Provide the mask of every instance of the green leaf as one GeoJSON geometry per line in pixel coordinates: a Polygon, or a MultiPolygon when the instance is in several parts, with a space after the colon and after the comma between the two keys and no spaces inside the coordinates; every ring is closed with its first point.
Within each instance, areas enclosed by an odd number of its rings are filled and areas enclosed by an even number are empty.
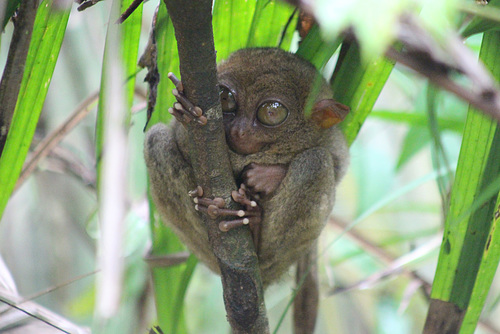
{"type": "Polygon", "coordinates": [[[399,159],[396,166],[396,170],[398,170],[412,158],[417,153],[424,147],[430,143],[431,137],[428,129],[424,127],[413,127],[409,129],[409,130],[404,139],[399,159]]]}
{"type": "MultiPolygon", "coordinates": [[[[287,23],[293,12],[294,8],[280,1],[270,0],[247,1],[243,0],[226,1],[216,0],[214,6],[213,17],[214,37],[215,47],[217,51],[217,60],[226,59],[232,52],[245,47],[273,47],[278,46],[283,31],[287,23]]],[[[287,49],[290,45],[293,29],[288,27],[281,47],[287,49]]],[[[290,25],[294,27],[294,20],[290,25]]]]}
{"type": "MultiPolygon", "coordinates": [[[[192,276],[198,262],[197,258],[192,254],[191,254],[186,262],[179,270],[180,274],[178,280],[176,291],[175,299],[171,313],[172,322],[171,331],[173,333],[177,333],[180,331],[178,329],[179,325],[184,326],[184,322],[179,321],[183,318],[183,309],[185,296],[192,276]]],[[[184,329],[184,331],[188,331],[184,329]]]]}
{"type": "MultiPolygon", "coordinates": [[[[152,269],[152,275],[155,297],[158,323],[166,334],[187,333],[184,311],[184,297],[195,267],[197,263],[197,259],[191,255],[187,262],[176,266],[162,268],[158,267],[152,269]]],[[[171,229],[167,228],[157,219],[155,224],[156,226],[153,236],[153,246],[151,254],[158,256],[175,253],[186,249],[171,229]]],[[[154,222],[155,211],[150,211],[153,213],[150,218],[154,222]]]]}
{"type": "Polygon", "coordinates": [[[175,88],[171,81],[166,78],[169,72],[176,73],[179,77],[179,61],[177,51],[177,44],[175,38],[173,25],[167,13],[165,6],[161,5],[159,9],[156,23],[155,32],[157,47],[157,64],[160,77],[160,81],[157,88],[157,99],[154,113],[152,115],[149,125],[150,126],[158,122],[168,123],[171,119],[171,116],[168,112],[168,108],[172,106],[175,100],[171,92],[175,88]]]}
{"type": "MultiPolygon", "coordinates": [[[[438,264],[438,269],[435,276],[432,297],[447,301],[456,302],[463,310],[467,305],[469,296],[458,296],[452,294],[457,280],[463,281],[457,274],[456,270],[460,267],[466,270],[470,270],[469,266],[475,262],[467,260],[467,266],[460,262],[463,249],[467,236],[467,225],[473,223],[470,218],[470,212],[466,213],[472,206],[477,195],[482,190],[479,186],[484,173],[490,149],[496,128],[496,124],[478,112],[472,111],[468,116],[456,174],[456,178],[451,195],[449,212],[447,217],[442,248],[438,264]]],[[[465,290],[466,286],[457,287],[457,289],[465,290]]],[[[471,287],[470,282],[462,282],[467,284],[471,287]]]]}
{"type": "MultiPolygon", "coordinates": [[[[481,263],[477,272],[477,277],[472,291],[471,300],[462,324],[462,327],[460,333],[472,333],[476,327],[487,297],[489,290],[497,269],[500,257],[500,231],[497,227],[500,222],[500,216],[497,209],[494,214],[494,218],[486,242],[481,263]]],[[[500,196],[496,199],[495,208],[500,207],[500,196]]]]}
{"type": "MultiPolygon", "coordinates": [[[[472,108],[468,115],[457,168],[456,176],[451,195],[442,244],[432,290],[431,313],[434,306],[447,302],[457,308],[457,316],[461,317],[467,311],[466,319],[460,333],[472,333],[484,303],[486,293],[496,269],[500,255],[497,247],[490,248],[493,242],[498,242],[498,237],[492,219],[500,183],[500,130],[495,122],[472,108]],[[483,275],[477,276],[481,270],[483,275]]],[[[484,35],[480,57],[496,79],[500,78],[500,60],[497,54],[500,43],[500,32],[489,32],[484,35]]]]}
{"type": "Polygon", "coordinates": [[[428,126],[431,137],[433,141],[433,145],[431,147],[433,166],[435,170],[439,170],[444,169],[448,171],[437,179],[437,183],[443,205],[447,205],[447,197],[449,189],[451,185],[451,177],[452,173],[447,154],[443,144],[441,133],[439,129],[437,117],[437,111],[439,108],[439,101],[438,97],[439,91],[434,85],[427,84],[427,112],[429,121],[428,126]]]}
{"type": "MultiPolygon", "coordinates": [[[[133,102],[136,78],[138,68],[137,64],[142,21],[142,15],[143,5],[142,4],[129,16],[125,22],[121,24],[122,40],[121,49],[122,59],[125,71],[126,83],[126,107],[129,113],[129,123],[130,121],[131,109],[133,102]]],[[[122,2],[121,10],[122,14],[134,0],[126,0],[122,2]]]]}
{"type": "Polygon", "coordinates": [[[360,130],[362,125],[372,109],[395,64],[383,58],[376,59],[366,64],[362,64],[359,47],[355,43],[346,48],[344,57],[332,80],[332,87],[335,99],[351,108],[350,112],[341,124],[348,143],[350,146],[360,130]]]}
{"type": "MultiPolygon", "coordinates": [[[[500,236],[497,225],[499,219],[498,208],[500,204],[500,196],[498,196],[495,201],[492,197],[487,204],[476,212],[473,218],[479,222],[482,218],[485,224],[483,234],[482,244],[474,244],[477,240],[470,240],[468,243],[469,247],[474,247],[479,252],[478,256],[482,256],[481,260],[476,276],[470,300],[460,333],[471,333],[476,326],[487,296],[488,289],[491,285],[500,259],[500,236]],[[489,206],[489,211],[485,211],[487,206],[489,206]]],[[[483,43],[480,57],[492,73],[494,77],[498,80],[500,79],[500,62],[497,51],[500,46],[500,32],[497,31],[485,33],[483,39],[483,43]]],[[[499,164],[500,158],[500,130],[497,126],[489,156],[488,161],[482,183],[485,189],[494,179],[498,186],[497,180],[500,170],[499,164]]],[[[477,266],[473,266],[474,270],[477,266]]]]}
{"type": "Polygon", "coordinates": [[[8,0],[7,3],[5,10],[5,15],[3,19],[2,27],[2,31],[3,30],[13,15],[14,15],[15,11],[18,7],[21,1],[22,0],[8,0]]]}
{"type": "Polygon", "coordinates": [[[464,11],[475,14],[475,16],[470,23],[466,26],[462,32],[463,37],[468,37],[475,34],[492,30],[496,30],[500,29],[500,0],[490,0],[487,6],[477,5],[472,4],[464,7],[464,11]]]}
{"type": "MultiPolygon", "coordinates": [[[[403,111],[374,110],[371,114],[371,117],[380,119],[395,123],[408,125],[410,127],[427,127],[428,121],[428,117],[420,112],[410,113],[403,111]]],[[[459,120],[446,117],[437,117],[438,125],[441,130],[447,130],[455,132],[461,134],[463,129],[464,123],[459,120]]]]}
{"type": "Polygon", "coordinates": [[[240,0],[226,1],[218,0],[214,2],[213,17],[213,27],[215,48],[217,52],[217,61],[227,58],[231,52],[245,47],[248,39],[248,35],[254,14],[257,2],[240,0]]]}
{"type": "Polygon", "coordinates": [[[31,143],[49,86],[65,32],[66,27],[70,12],[70,3],[65,3],[64,9],[53,4],[55,0],[44,0],[39,7],[35,21],[34,28],[26,62],[25,70],[11,126],[0,162],[0,216],[1,216],[18,178],[31,143]]]}
{"type": "Polygon", "coordinates": [[[317,69],[321,71],[325,65],[340,45],[342,41],[340,37],[335,39],[330,42],[326,42],[321,38],[319,27],[316,25],[314,25],[304,40],[301,42],[296,54],[312,63],[317,69]]]}
{"type": "Polygon", "coordinates": [[[254,14],[248,34],[248,39],[246,45],[246,47],[278,46],[283,33],[285,33],[283,42],[280,46],[285,49],[289,48],[296,23],[298,15],[295,15],[295,19],[289,22],[294,12],[294,8],[282,1],[265,1],[261,0],[257,2],[254,14]],[[285,27],[288,30],[284,31],[285,27]]]}

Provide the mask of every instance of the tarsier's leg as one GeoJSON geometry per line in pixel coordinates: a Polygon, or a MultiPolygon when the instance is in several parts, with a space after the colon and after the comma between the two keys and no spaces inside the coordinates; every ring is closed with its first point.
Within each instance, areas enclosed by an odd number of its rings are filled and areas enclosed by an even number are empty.
{"type": "Polygon", "coordinates": [[[317,244],[315,243],[309,252],[303,255],[301,259],[297,263],[296,282],[297,285],[301,284],[301,287],[297,286],[298,291],[294,301],[294,334],[309,334],[314,332],[316,322],[319,299],[318,281],[317,272],[317,244]]]}
{"type": "Polygon", "coordinates": [[[235,202],[241,204],[246,209],[242,210],[236,210],[226,209],[224,200],[221,198],[217,198],[211,199],[203,197],[203,189],[199,186],[195,190],[190,192],[194,202],[196,204],[195,209],[207,214],[213,219],[220,217],[237,217],[236,219],[219,222],[219,228],[223,231],[228,231],[234,228],[245,225],[249,225],[256,250],[258,250],[260,235],[260,227],[262,211],[255,201],[250,199],[247,195],[245,187],[243,184],[240,189],[232,192],[232,197],[235,202]]]}

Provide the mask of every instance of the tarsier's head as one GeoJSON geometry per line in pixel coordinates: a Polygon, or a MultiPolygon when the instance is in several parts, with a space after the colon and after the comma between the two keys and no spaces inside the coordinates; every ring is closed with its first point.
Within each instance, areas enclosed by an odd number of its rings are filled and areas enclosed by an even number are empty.
{"type": "Polygon", "coordinates": [[[324,131],[342,120],[350,109],[330,98],[332,95],[327,83],[322,78],[319,90],[314,99],[310,116],[305,118],[304,110],[318,73],[313,65],[295,55],[276,48],[240,49],[218,66],[218,78],[225,130],[228,145],[234,152],[244,155],[265,151],[282,149],[286,146],[299,149],[309,143],[315,143],[324,131]],[[293,142],[300,137],[300,143],[293,142]],[[275,148],[277,142],[281,146],[275,148]]]}

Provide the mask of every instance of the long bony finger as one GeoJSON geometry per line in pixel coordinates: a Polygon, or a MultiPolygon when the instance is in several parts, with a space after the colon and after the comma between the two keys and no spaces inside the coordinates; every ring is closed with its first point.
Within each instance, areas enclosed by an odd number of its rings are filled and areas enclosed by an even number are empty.
{"type": "Polygon", "coordinates": [[[176,77],[174,73],[170,72],[169,72],[167,76],[172,82],[175,86],[175,87],[178,91],[182,93],[183,91],[183,85],[181,80],[176,77]]]}

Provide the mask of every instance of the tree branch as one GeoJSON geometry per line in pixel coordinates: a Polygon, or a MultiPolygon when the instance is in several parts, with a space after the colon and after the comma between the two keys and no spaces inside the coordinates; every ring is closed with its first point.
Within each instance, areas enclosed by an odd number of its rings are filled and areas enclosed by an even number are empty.
{"type": "MultiPolygon", "coordinates": [[[[164,0],[174,26],[180,61],[180,70],[185,94],[191,102],[200,107],[209,121],[205,126],[193,125],[188,128],[190,139],[190,155],[198,185],[202,186],[206,197],[214,196],[224,198],[228,207],[235,208],[230,195],[237,188],[232,175],[222,123],[222,113],[217,85],[215,53],[212,26],[212,0],[191,1],[173,0],[164,0]]],[[[269,331],[263,296],[263,291],[257,257],[248,227],[241,227],[223,233],[219,228],[219,222],[203,214],[203,220],[207,227],[210,244],[220,267],[227,317],[234,333],[268,333],[269,331]]]]}
{"type": "Polygon", "coordinates": [[[38,6],[38,0],[25,0],[20,3],[18,15],[14,22],[14,30],[6,64],[0,84],[0,157],[2,154],[14,112],[18,97],[24,73],[24,69],[31,39],[33,28],[38,6]]]}

